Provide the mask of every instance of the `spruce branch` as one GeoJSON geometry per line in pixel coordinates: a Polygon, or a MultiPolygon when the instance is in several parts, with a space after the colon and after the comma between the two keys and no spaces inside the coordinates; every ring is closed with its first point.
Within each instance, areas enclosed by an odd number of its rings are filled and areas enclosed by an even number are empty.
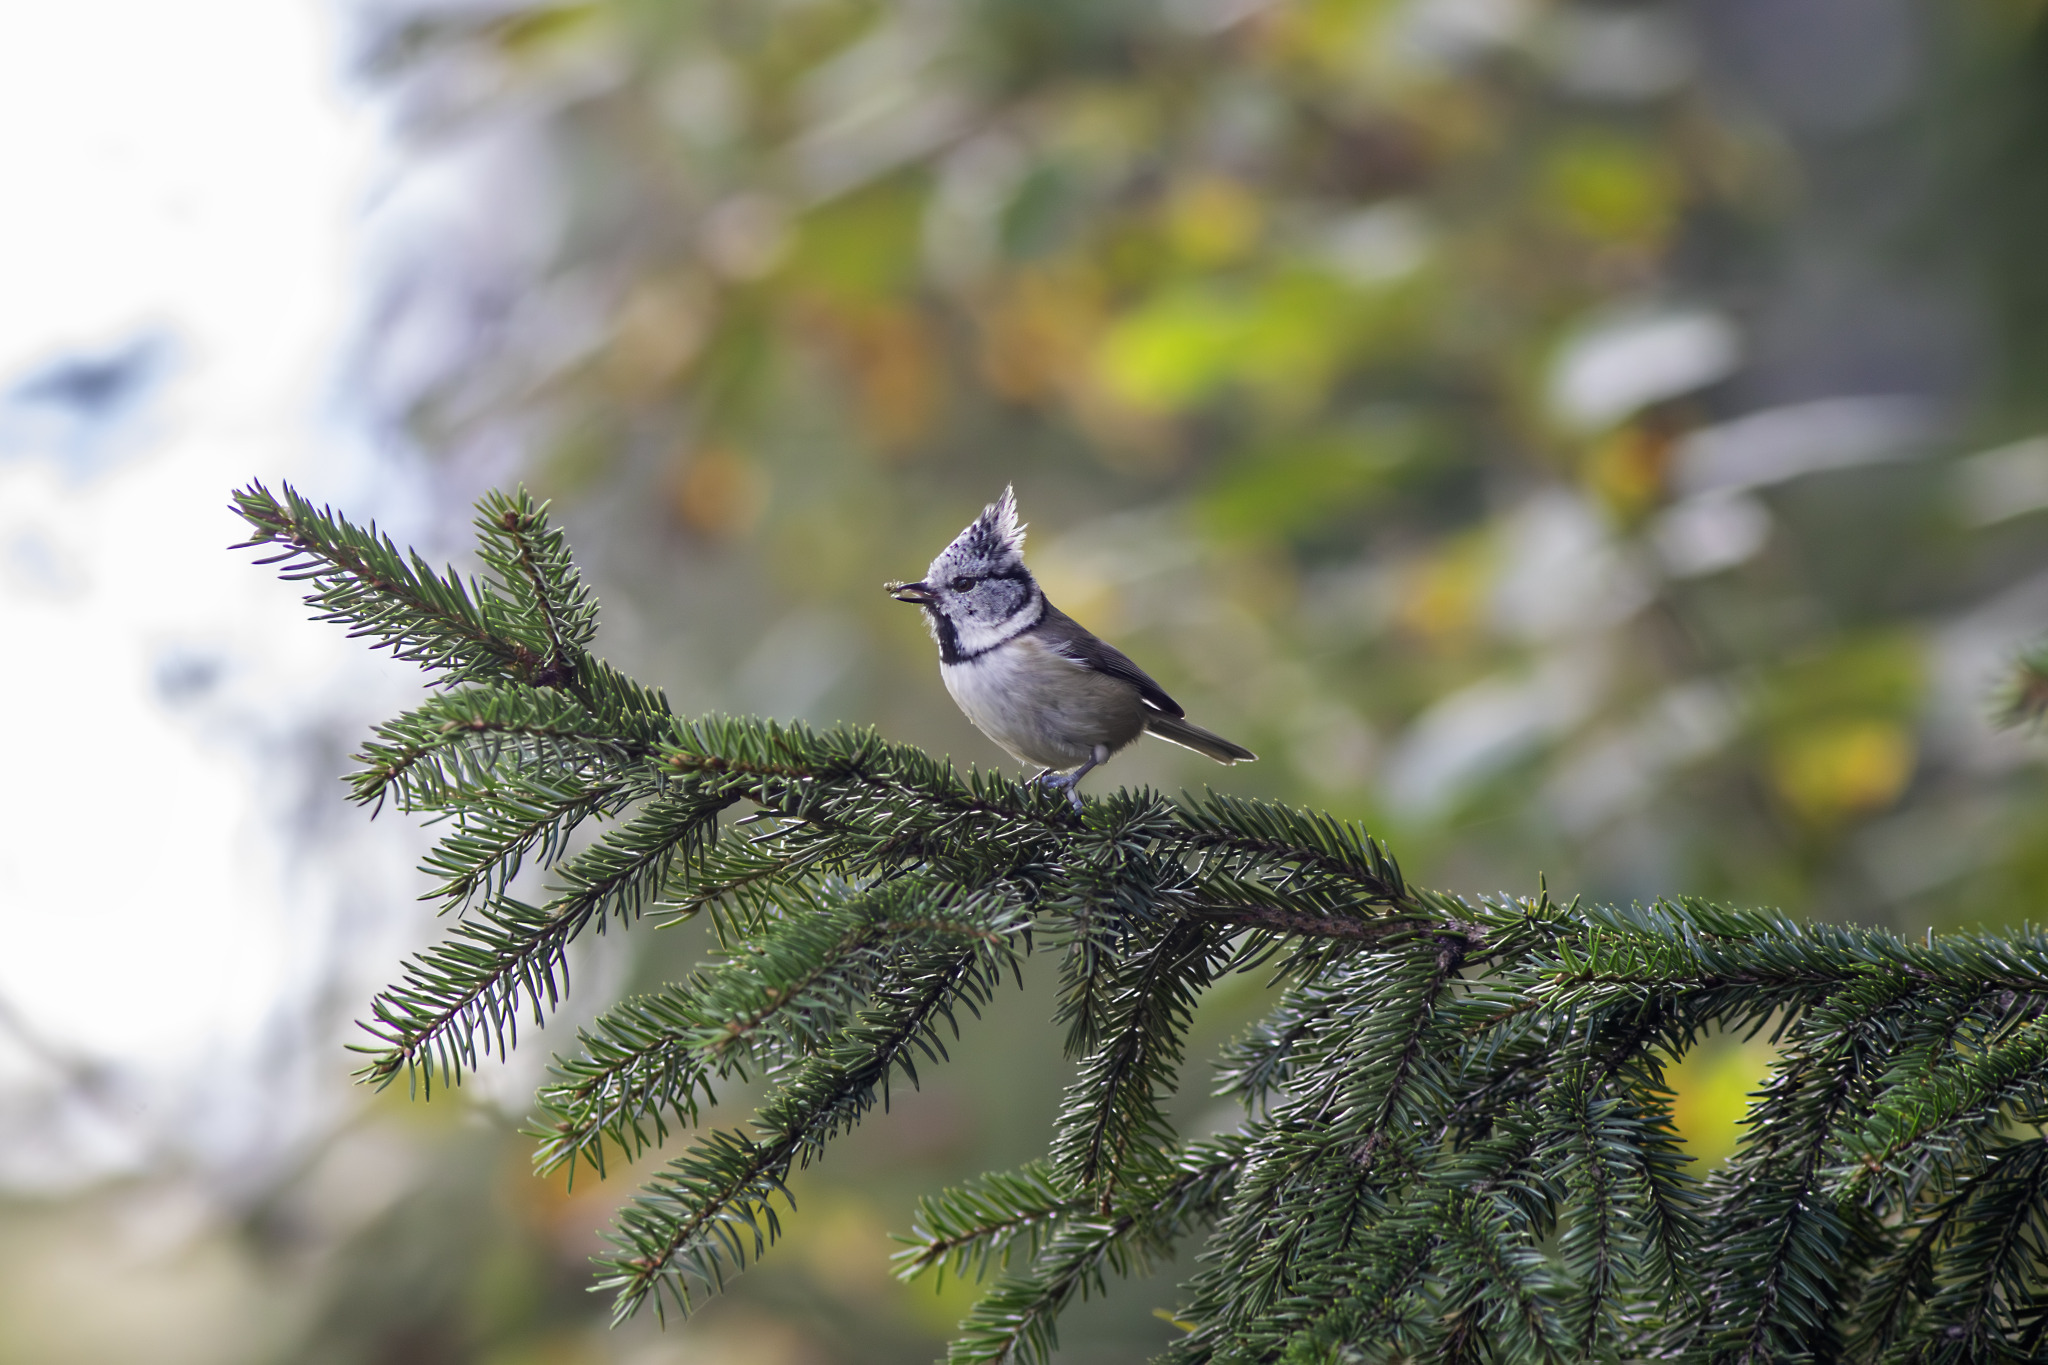
{"type": "Polygon", "coordinates": [[[1250,1114],[1262,1111],[1277,1093],[1286,1091],[1305,1059],[1301,1053],[1325,1030],[1331,1028],[1336,1014],[1352,1008],[1346,991],[1331,981],[1318,979],[1292,987],[1277,1006],[1224,1049],[1218,1063],[1213,1095],[1219,1098],[1236,1098],[1250,1114]]]}
{"type": "Polygon", "coordinates": [[[1193,1014],[1198,992],[1209,984],[1223,945],[1209,927],[1183,919],[1120,970],[1103,1029],[1104,1040],[1070,1087],[1056,1123],[1050,1159],[1054,1169],[1077,1188],[1097,1190],[1100,1206],[1108,1208],[1116,1185],[1134,1173],[1151,1173],[1168,1159],[1175,1137],[1160,1103],[1171,1092],[1182,1051],[1181,1040],[1193,1014]]]}
{"type": "MultiPolygon", "coordinates": [[[[1433,1306],[1425,1303],[1425,1276],[1437,1244],[1438,1202],[1432,1200],[1386,1218],[1353,1248],[1331,1259],[1326,1278],[1341,1287],[1333,1297],[1297,1296],[1283,1302],[1267,1320],[1253,1325],[1237,1338],[1243,1344],[1279,1353],[1287,1362],[1323,1362],[1353,1357],[1360,1359],[1400,1358],[1418,1353],[1434,1321],[1433,1306]]],[[[1179,1361],[1215,1359],[1213,1352],[1190,1348],[1174,1354],[1179,1361]]]]}
{"type": "Polygon", "coordinates": [[[1149,1267],[1152,1259],[1130,1241],[1137,1220],[1127,1217],[1066,1221],[1036,1257],[1026,1274],[1001,1279],[962,1322],[947,1357],[948,1365],[982,1365],[991,1362],[1044,1365],[1057,1345],[1057,1319],[1073,1299],[1106,1290],[1106,1273],[1125,1277],[1149,1267]]]}
{"type": "Polygon", "coordinates": [[[576,570],[563,533],[548,524],[544,509],[522,487],[509,496],[494,490],[484,495],[473,523],[479,531],[478,556],[490,571],[490,584],[511,607],[513,617],[534,636],[535,652],[546,660],[546,673],[535,677],[536,686],[558,686],[572,681],[573,658],[589,644],[597,630],[597,605],[576,570]]]}
{"type": "Polygon", "coordinates": [[[1299,1205],[1312,1226],[1299,1245],[1300,1268],[1267,1307],[1228,1326],[1209,1318],[1171,1354],[1176,1361],[1267,1359],[1288,1351],[1288,1358],[1327,1359],[1334,1355],[1398,1347],[1420,1352],[1429,1341],[1442,1348],[1446,1324],[1453,1326],[1464,1349],[1484,1348],[1490,1335],[1483,1318],[1446,1307],[1456,1289],[1453,1259],[1446,1255],[1446,1233],[1466,1205],[1476,1198],[1523,1236],[1542,1227],[1547,1195],[1533,1162],[1537,1159],[1536,1129],[1525,1117],[1507,1116],[1498,1133],[1473,1144],[1434,1172],[1411,1162],[1381,1158],[1379,1178],[1369,1176],[1355,1161],[1332,1165],[1329,1188],[1346,1193],[1342,1212],[1317,1220],[1307,1197],[1299,1205]]]}
{"type": "Polygon", "coordinates": [[[1440,1244],[1448,1272],[1443,1316],[1446,1343],[1463,1334],[1492,1344],[1494,1349],[1515,1359],[1550,1362],[1561,1359],[1571,1348],[1554,1306],[1559,1290],[1552,1268],[1515,1225],[1516,1219],[1495,1200],[1456,1196],[1447,1202],[1445,1228],[1440,1244]]]}
{"type": "Polygon", "coordinates": [[[2038,1137],[2001,1144],[1978,1173],[1952,1199],[1964,1203],[1963,1215],[1950,1221],[1951,1230],[1931,1277],[1941,1288],[1928,1305],[1916,1334],[1921,1358],[2037,1360],[2048,1321],[2048,1184],[2048,1141],[2038,1137]]]}
{"type": "Polygon", "coordinates": [[[1761,1363],[1823,1349],[1839,1329],[1837,1312],[1854,1297],[1848,1290],[1858,1264],[1874,1257],[1882,1240],[1866,1208],[1824,1192],[1823,1169],[1830,1142],[1845,1115],[1854,1112],[1881,1066],[1877,1027],[1868,1024],[1847,1035],[1798,1036],[1751,1114],[1751,1127],[1730,1167],[1709,1181],[1710,1215],[1717,1231],[1705,1248],[1701,1306],[1690,1329],[1691,1340],[1720,1360],[1761,1363]]]}
{"type": "MultiPolygon", "coordinates": [[[[1057,1318],[1075,1299],[1105,1292],[1109,1274],[1122,1278],[1145,1272],[1169,1256],[1192,1230],[1210,1224],[1229,1193],[1243,1149],[1239,1140],[1224,1139],[1190,1145],[1149,1183],[1133,1183],[1112,1206],[1073,1211],[1042,1234],[1026,1271],[1002,1277],[963,1321],[947,1358],[948,1365],[1044,1365],[1057,1347],[1057,1318]]],[[[944,1262],[949,1252],[923,1253],[910,1263],[918,1269],[944,1262]]],[[[1027,1199],[1040,1192],[1026,1187],[1027,1199]]]]}
{"type": "Polygon", "coordinates": [[[2037,1122],[2048,1109],[2048,1018],[2031,1023],[2009,1041],[1895,1084],[1864,1121],[1863,1130],[1845,1144],[1848,1163],[1853,1163],[1852,1188],[1879,1172],[1901,1173],[1899,1164],[1909,1155],[1935,1151],[1950,1154],[1968,1151],[1973,1141],[1980,1146],[1986,1133],[2010,1116],[2037,1122]]]}
{"type": "Polygon", "coordinates": [[[1851,1318],[1848,1345],[1858,1358],[1885,1359],[1913,1328],[1935,1291],[1934,1267],[1938,1253],[1948,1240],[1967,1197],[1953,1197],[1922,1211],[1911,1223],[1895,1232],[1889,1252],[1874,1265],[1870,1278],[1851,1318]]]}
{"type": "Polygon", "coordinates": [[[1314,1077],[1254,1128],[1238,1193],[1221,1226],[1215,1258],[1194,1280],[1192,1318],[1204,1324],[1191,1343],[1207,1349],[1256,1324],[1301,1289],[1296,1277],[1316,1263],[1308,1248],[1339,1252],[1376,1219],[1390,1192],[1412,1168],[1431,1106],[1445,1098],[1444,1077],[1428,1041],[1438,1025],[1438,1009],[1462,959],[1457,948],[1429,944],[1426,957],[1390,950],[1349,959],[1318,980],[1319,985],[1346,993],[1351,1005],[1299,1051],[1297,1065],[1314,1077]]]}
{"type": "Polygon", "coordinates": [[[995,954],[1008,954],[1021,921],[1005,896],[987,894],[954,896],[949,888],[904,878],[861,893],[829,886],[813,896],[788,896],[778,920],[734,959],[652,996],[626,1002],[578,1035],[582,1057],[555,1063],[554,1077],[539,1093],[542,1116],[536,1165],[543,1172],[583,1159],[603,1178],[606,1141],[630,1157],[667,1140],[669,1117],[693,1126],[700,1101],[713,1102],[713,1081],[814,1054],[828,1045],[893,966],[903,944],[973,940],[995,954]]]}
{"type": "Polygon", "coordinates": [[[538,686],[559,683],[562,663],[530,645],[531,625],[501,591],[454,573],[438,574],[418,554],[405,555],[373,525],[361,529],[326,508],[317,508],[287,484],[274,496],[259,482],[233,494],[234,509],[250,524],[251,538],[233,548],[276,547],[260,564],[277,565],[282,578],[312,584],[306,601],[324,619],[350,626],[350,633],[456,682],[508,679],[538,686]]]}
{"type": "Polygon", "coordinates": [[[479,1052],[504,1054],[515,1043],[521,1007],[527,1007],[538,1025],[567,988],[567,947],[584,929],[610,915],[625,921],[635,918],[660,887],[672,861],[693,842],[710,838],[717,817],[736,797],[719,785],[711,785],[655,804],[590,849],[557,868],[561,892],[540,908],[500,894],[481,911],[457,923],[446,940],[408,962],[403,982],[382,992],[372,1004],[373,1022],[363,1024],[380,1045],[360,1048],[372,1058],[359,1074],[380,1087],[404,1073],[430,1088],[436,1071],[447,1084],[475,1066],[479,1052]]]}
{"type": "Polygon", "coordinates": [[[620,1253],[601,1261],[600,1287],[616,1290],[614,1321],[629,1317],[652,1295],[659,1313],[671,1305],[687,1316],[693,1306],[691,1282],[716,1290],[728,1271],[741,1268],[780,1233],[773,1205],[792,1167],[818,1158],[831,1138],[853,1127],[877,1102],[886,1104],[888,1081],[896,1071],[916,1084],[916,1054],[937,1061],[946,1055],[939,1025],[953,1022],[956,1003],[978,1011],[1000,980],[1004,954],[979,941],[964,949],[931,949],[875,998],[829,1052],[806,1063],[765,1105],[755,1122],[761,1141],[736,1133],[715,1134],[678,1159],[620,1213],[612,1235],[620,1253]]]}
{"type": "Polygon", "coordinates": [[[892,1258],[897,1277],[908,1281],[930,1272],[982,1279],[992,1263],[1006,1266],[1013,1250],[1021,1245],[1027,1255],[1036,1255],[1045,1238],[1063,1221],[1086,1214],[1091,1206],[1087,1199],[1076,1197],[1045,1163],[1034,1162],[1016,1171],[989,1173],[967,1184],[920,1200],[911,1233],[901,1239],[910,1245],[892,1258]]]}
{"type": "Polygon", "coordinates": [[[570,778],[584,777],[651,756],[661,740],[663,727],[643,721],[625,728],[596,719],[572,696],[511,684],[477,684],[431,696],[417,709],[376,727],[348,779],[353,800],[378,807],[389,798],[405,813],[458,810],[470,805],[476,786],[503,771],[534,771],[570,778]]]}
{"type": "Polygon", "coordinates": [[[2018,655],[1994,705],[1994,715],[2005,727],[2037,726],[2048,713],[2048,639],[2043,639],[2018,655]]]}
{"type": "Polygon", "coordinates": [[[1566,1320],[1572,1340],[1581,1354],[1593,1355],[1602,1340],[1611,1339],[1629,1271],[1632,1249],[1622,1191],[1633,1174],[1631,1133],[1615,1120],[1622,1103],[1616,1098],[1602,1098],[1580,1078],[1568,1078],[1555,1097],[1553,1110],[1557,1129],[1555,1177],[1568,1190],[1570,1201],[1557,1256],[1571,1283],[1572,1292],[1566,1320]]]}
{"type": "Polygon", "coordinates": [[[566,854],[571,838],[586,821],[614,816],[659,789],[659,779],[636,779],[634,774],[563,774],[505,765],[467,786],[451,827],[423,859],[421,870],[439,881],[420,898],[444,901],[445,907],[465,908],[476,895],[502,895],[532,857],[550,867],[566,854]]]}
{"type": "Polygon", "coordinates": [[[829,840],[817,838],[815,829],[801,822],[763,829],[762,823],[750,817],[734,823],[731,834],[676,862],[654,908],[663,916],[660,927],[673,928],[702,913],[708,915],[719,947],[729,949],[750,941],[793,901],[808,899],[820,869],[833,863],[838,853],[829,840]]]}
{"type": "Polygon", "coordinates": [[[1072,809],[1056,792],[953,766],[866,730],[673,715],[665,699],[591,654],[598,612],[544,506],[522,493],[484,499],[477,518],[481,578],[445,573],[295,493],[250,486],[235,504],[318,614],[429,670],[444,687],[372,734],[350,779],[354,799],[446,821],[425,867],[450,928],[371,1004],[368,1082],[450,1083],[561,1002],[572,942],[589,930],[705,915],[718,947],[708,965],[601,1013],[552,1066],[533,1131],[542,1168],[606,1167],[688,1135],[692,1140],[620,1214],[600,1277],[622,1319],[646,1304],[686,1311],[779,1237],[789,1177],[930,1065],[1034,951],[1060,957],[1056,1024],[1077,1066],[1046,1159],[924,1200],[898,1274],[998,1274],[953,1348],[956,1361],[1045,1361],[1065,1306],[1206,1236],[1169,1354],[1176,1362],[1683,1358],[1689,1361],[2039,1359],[2048,1325],[2048,933],[1956,934],[1920,941],[1681,897],[1630,906],[1451,895],[1412,883],[1388,849],[1355,824],[1261,800],[1119,791],[1072,809]],[[1664,1068],[1715,1034],[1767,1035],[1778,1058],[1734,1158],[1702,1181],[1676,1138],[1664,1068]],[[1213,1088],[1243,1106],[1235,1132],[1182,1145],[1167,1121],[1198,999],[1226,972],[1269,973],[1276,1004],[1222,1053],[1213,1088]],[[774,1086],[745,1130],[701,1131],[716,1091],[759,1075],[774,1086]],[[541,905],[513,895],[516,877],[537,862],[552,879],[541,905]]]}

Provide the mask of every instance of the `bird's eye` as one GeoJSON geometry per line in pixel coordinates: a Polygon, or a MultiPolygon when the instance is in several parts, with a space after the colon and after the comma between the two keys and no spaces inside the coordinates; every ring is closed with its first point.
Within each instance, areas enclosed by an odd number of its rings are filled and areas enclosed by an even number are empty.
{"type": "Polygon", "coordinates": [[[967,592],[975,586],[978,580],[970,576],[955,577],[950,586],[956,592],[967,592]]]}

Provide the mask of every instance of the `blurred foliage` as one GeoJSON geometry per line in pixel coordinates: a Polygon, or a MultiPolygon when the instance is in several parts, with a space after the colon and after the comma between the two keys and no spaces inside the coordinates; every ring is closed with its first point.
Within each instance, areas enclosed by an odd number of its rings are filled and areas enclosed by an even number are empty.
{"type": "MultiPolygon", "coordinates": [[[[512,471],[557,497],[579,555],[603,584],[608,648],[631,673],[666,685],[680,707],[847,720],[980,764],[998,757],[943,697],[920,624],[876,586],[913,573],[1007,480],[1035,525],[1032,560],[1054,601],[1133,654],[1197,715],[1267,756],[1226,778],[1234,790],[1308,800],[1396,837],[1419,877],[1455,889],[1519,888],[1535,866],[1556,885],[1623,900],[1672,888],[1908,930],[2039,915],[2048,867],[2039,730],[1990,726],[2014,652],[2048,625],[2048,253],[2048,24],[2038,0],[1652,4],[1550,0],[614,0],[530,6],[385,0],[353,9],[361,64],[406,157],[371,218],[378,289],[354,378],[399,438],[441,459],[453,508],[512,471]]],[[[1007,1162],[997,1104],[1009,1078],[1057,1093],[1057,1065],[987,1032],[987,1090],[939,1092],[963,1132],[899,1191],[881,1164],[848,1183],[899,1227],[910,1189],[1007,1162]]],[[[902,1359],[844,1324],[810,1323],[752,1359],[902,1359]]],[[[1176,786],[1218,776],[1164,748],[1139,748],[1096,780],[1176,786]]],[[[353,1359],[615,1359],[628,1345],[526,1355],[367,1349],[353,1359]]],[[[1131,1360],[1158,1342],[1158,1323],[1102,1324],[1098,1357],[1131,1360]]],[[[805,1263],[792,1246],[726,1306],[743,1313],[805,1263]]],[[[858,1288],[831,1302],[938,1337],[935,1326],[858,1288]]],[[[698,947],[677,935],[628,970],[637,982],[672,974],[698,947]]],[[[363,1292],[354,1310],[373,1318],[407,1295],[363,1292]]],[[[567,1299],[544,1320],[583,1330],[567,1299]]],[[[1219,1004],[1219,1032],[1254,1003],[1219,1004]]]]}
{"type": "MultiPolygon", "coordinates": [[[[1961,870],[1998,864],[2027,819],[1991,820],[1951,876],[1899,878],[1868,854],[1871,823],[1939,812],[1964,788],[2037,809],[2039,766],[1981,734],[1992,660],[1957,620],[2045,567],[2037,506],[1985,498],[1964,451],[2026,433],[2040,416],[2026,368],[2043,310],[2022,308],[2035,255],[1972,247],[2020,230],[2046,191],[2010,151],[2040,117],[2031,76],[2047,48],[2035,6],[1800,8],[1780,29],[1741,8],[1369,0],[1073,5],[803,2],[769,5],[595,3],[509,9],[397,5],[365,28],[364,57],[439,194],[461,185],[470,226],[404,213],[387,321],[364,355],[364,381],[413,438],[479,471],[511,460],[569,502],[577,543],[633,595],[646,658],[693,703],[881,723],[906,738],[991,756],[934,698],[914,623],[876,597],[1005,480],[1016,479],[1054,595],[1275,757],[1245,779],[1267,793],[1307,792],[1428,846],[1454,879],[1481,886],[1535,861],[1588,890],[1636,895],[1678,884],[1902,923],[2021,913],[1961,870]],[[1834,44],[1877,72],[1785,66],[1834,44]]],[[[1197,778],[1161,754],[1129,763],[1126,778],[1197,778]]],[[[2021,637],[2043,613],[2033,598],[2005,612],[2021,637]]]]}
{"type": "MultiPolygon", "coordinates": [[[[2039,233],[2048,180],[2038,164],[2048,32],[2037,4],[1714,5],[1427,0],[607,3],[504,9],[395,4],[364,28],[363,60],[418,159],[409,179],[462,207],[397,212],[386,324],[366,338],[364,386],[467,494],[512,467],[550,492],[605,590],[613,650],[682,706],[862,722],[975,763],[997,758],[942,698],[919,623],[875,589],[914,570],[1007,480],[1036,524],[1032,559],[1054,600],[1132,652],[1205,719],[1267,755],[1230,785],[1323,805],[1392,835],[1436,884],[1491,890],[1544,867],[1555,884],[1615,898],[1685,890],[1910,929],[2039,913],[2046,804],[2038,743],[1989,725],[1999,671],[2048,618],[2048,453],[2038,357],[2048,351],[2039,233]]],[[[1764,1063],[1741,1049],[1685,1080],[1704,1156],[1764,1063]]],[[[1135,750],[1106,778],[1180,785],[1216,775],[1165,751],[1135,750]]],[[[1100,1340],[1104,1359],[1137,1358],[1157,1330],[1130,1322],[1100,1340]]],[[[938,1173],[1001,1163],[960,1151],[938,1173]]]]}

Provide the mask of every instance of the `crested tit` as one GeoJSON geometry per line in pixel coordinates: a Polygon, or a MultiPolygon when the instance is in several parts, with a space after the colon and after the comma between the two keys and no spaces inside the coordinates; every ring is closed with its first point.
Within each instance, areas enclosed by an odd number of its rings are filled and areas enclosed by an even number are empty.
{"type": "Polygon", "coordinates": [[[1077,810],[1081,803],[1075,787],[1079,779],[1145,731],[1226,764],[1255,759],[1253,752],[1187,721],[1182,708],[1141,668],[1049,603],[1023,562],[1024,527],[1018,523],[1013,490],[1007,489],[932,562],[924,581],[884,585],[895,599],[921,605],[940,652],[942,681],[961,710],[978,729],[1018,760],[1043,766],[1036,779],[1064,789],[1077,810]]]}

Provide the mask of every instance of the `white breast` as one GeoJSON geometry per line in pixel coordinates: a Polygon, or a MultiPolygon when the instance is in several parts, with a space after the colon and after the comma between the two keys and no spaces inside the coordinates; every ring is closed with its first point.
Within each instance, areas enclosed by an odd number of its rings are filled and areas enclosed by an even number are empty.
{"type": "Polygon", "coordinates": [[[1143,723],[1136,688],[1089,671],[1043,645],[1036,636],[1026,634],[972,659],[940,666],[944,685],[971,723],[1010,754],[1022,761],[1064,771],[1091,759],[1096,746],[1105,744],[1113,751],[1134,740],[1143,723]]]}
{"type": "Polygon", "coordinates": [[[1045,755],[1043,744],[1035,743],[1037,727],[1028,713],[1028,694],[1036,690],[1028,679],[1029,667],[1023,651],[1013,645],[996,648],[963,662],[941,665],[942,680],[951,696],[972,724],[1018,760],[1052,766],[1064,766],[1064,755],[1045,755]]]}

